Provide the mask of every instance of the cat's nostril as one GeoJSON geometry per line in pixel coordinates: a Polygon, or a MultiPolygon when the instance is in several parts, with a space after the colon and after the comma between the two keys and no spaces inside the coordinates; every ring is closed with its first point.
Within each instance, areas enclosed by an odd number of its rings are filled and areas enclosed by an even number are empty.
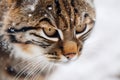
{"type": "Polygon", "coordinates": [[[63,55],[68,59],[72,59],[76,54],[77,53],[68,53],[63,55]]]}

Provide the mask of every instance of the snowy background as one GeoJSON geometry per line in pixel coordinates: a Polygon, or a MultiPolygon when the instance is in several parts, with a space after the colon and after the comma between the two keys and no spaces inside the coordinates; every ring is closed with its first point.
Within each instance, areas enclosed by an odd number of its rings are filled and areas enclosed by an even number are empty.
{"type": "Polygon", "coordinates": [[[52,77],[54,78],[49,80],[120,80],[120,0],[95,0],[96,9],[97,13],[97,20],[96,25],[91,36],[86,42],[84,46],[83,54],[81,55],[80,59],[73,63],[69,65],[67,65],[58,70],[52,77]]]}

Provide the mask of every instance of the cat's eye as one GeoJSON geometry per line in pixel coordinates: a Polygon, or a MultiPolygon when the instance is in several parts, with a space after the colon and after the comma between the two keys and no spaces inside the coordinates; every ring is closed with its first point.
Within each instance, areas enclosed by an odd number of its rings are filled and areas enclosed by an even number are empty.
{"type": "Polygon", "coordinates": [[[81,33],[85,31],[87,27],[87,24],[82,24],[84,25],[80,25],[76,27],[76,34],[77,34],[81,33]]]}
{"type": "Polygon", "coordinates": [[[84,15],[85,18],[89,16],[88,12],[87,14],[86,12],[84,15]]]}
{"type": "Polygon", "coordinates": [[[42,21],[40,24],[41,29],[42,28],[40,32],[40,35],[46,39],[49,40],[54,41],[58,41],[59,35],[59,33],[57,29],[52,25],[51,24],[51,23],[46,21],[42,21]]]}
{"type": "Polygon", "coordinates": [[[43,28],[44,33],[49,37],[57,37],[58,35],[58,33],[56,29],[50,27],[46,28],[47,27],[43,28]]]}

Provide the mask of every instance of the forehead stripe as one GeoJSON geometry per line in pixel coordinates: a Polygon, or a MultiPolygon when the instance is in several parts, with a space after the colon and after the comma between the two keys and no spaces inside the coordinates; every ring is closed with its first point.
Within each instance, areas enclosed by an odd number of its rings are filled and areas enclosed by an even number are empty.
{"type": "Polygon", "coordinates": [[[57,8],[57,14],[60,14],[61,12],[61,10],[59,0],[55,0],[56,10],[57,8]]]}

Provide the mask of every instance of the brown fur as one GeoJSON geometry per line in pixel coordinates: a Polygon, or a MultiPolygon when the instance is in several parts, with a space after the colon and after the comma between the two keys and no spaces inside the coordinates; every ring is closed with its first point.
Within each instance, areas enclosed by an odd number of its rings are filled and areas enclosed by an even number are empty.
{"type": "MultiPolygon", "coordinates": [[[[81,53],[82,47],[83,47],[84,39],[89,33],[93,27],[94,23],[95,15],[95,10],[89,3],[84,0],[56,0],[56,3],[55,0],[38,0],[38,2],[34,2],[37,0],[0,0],[0,23],[1,21],[2,25],[0,28],[0,36],[4,36],[0,39],[1,42],[4,42],[9,45],[12,46],[12,49],[18,48],[24,53],[25,51],[25,55],[33,55],[35,54],[34,49],[38,49],[39,50],[43,49],[45,53],[42,54],[47,55],[48,62],[49,61],[59,62],[62,56],[69,58],[69,60],[73,58],[76,54],[78,58],[81,53]],[[41,37],[40,31],[46,28],[51,28],[55,30],[59,30],[63,33],[61,35],[57,36],[59,40],[58,41],[54,41],[46,39],[43,37],[41,37]],[[86,23],[90,29],[90,30],[85,33],[77,38],[76,35],[76,27],[78,27],[82,26],[81,29],[84,30],[86,23]],[[30,8],[31,4],[33,6],[34,4],[34,8],[30,8]],[[34,41],[34,39],[36,39],[40,42],[34,41]],[[43,46],[41,47],[41,41],[43,46]],[[27,31],[28,27],[30,29],[27,31]],[[62,35],[63,37],[60,36],[62,35]]],[[[2,45],[1,47],[0,45],[0,58],[6,59],[5,61],[1,60],[0,61],[0,80],[10,80],[15,76],[8,74],[6,73],[8,73],[6,69],[3,68],[11,66],[12,67],[14,67],[15,66],[12,66],[22,61],[26,62],[22,65],[19,65],[15,70],[20,71],[24,65],[26,65],[31,61],[24,61],[24,59],[23,58],[19,58],[19,59],[15,57],[15,54],[17,55],[17,52],[15,53],[11,56],[12,52],[13,51],[9,50],[5,52],[5,50],[2,45]]],[[[38,74],[38,78],[40,74],[40,77],[38,80],[43,80],[43,76],[44,78],[46,76],[46,72],[42,72],[44,73],[38,74]]],[[[79,34],[84,32],[85,31],[81,32],[78,32],[79,34]]],[[[23,80],[22,77],[18,80],[23,80]]],[[[48,37],[52,38],[49,36],[48,36],[48,37]]]]}

